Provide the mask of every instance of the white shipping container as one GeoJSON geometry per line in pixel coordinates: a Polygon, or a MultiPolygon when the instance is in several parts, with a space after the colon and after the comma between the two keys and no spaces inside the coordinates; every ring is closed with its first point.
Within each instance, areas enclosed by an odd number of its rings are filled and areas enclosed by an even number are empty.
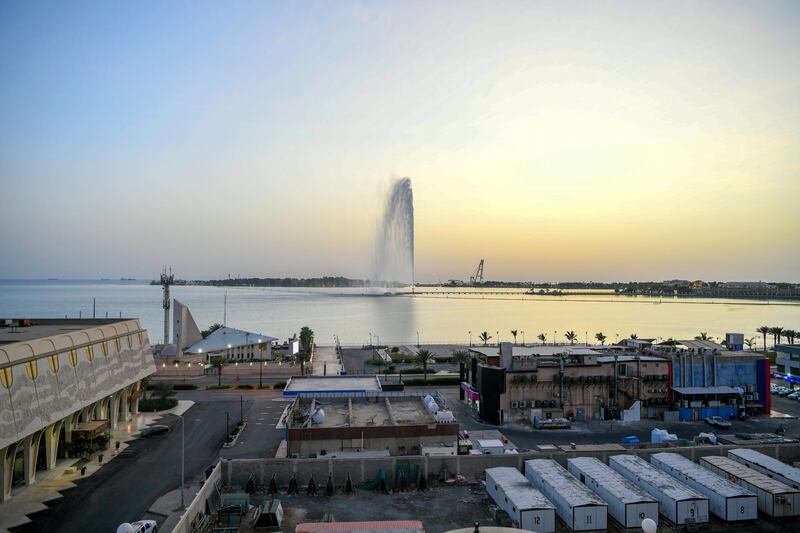
{"type": "Polygon", "coordinates": [[[572,531],[584,531],[607,530],[607,504],[588,488],[582,484],[565,469],[554,460],[550,459],[536,459],[525,461],[525,477],[537,488],[554,504],[558,515],[572,531]]]}
{"type": "Polygon", "coordinates": [[[688,522],[705,523],[709,521],[708,498],[646,462],[638,456],[628,455],[616,455],[609,457],[609,466],[624,477],[644,490],[658,501],[661,514],[674,524],[682,525],[688,522]]]}
{"type": "Polygon", "coordinates": [[[555,507],[540,491],[533,487],[527,479],[515,467],[496,467],[485,470],[487,492],[499,507],[505,511],[519,528],[540,533],[551,533],[555,531],[555,507]]]}
{"type": "Polygon", "coordinates": [[[658,525],[659,509],[657,500],[596,458],[592,457],[579,457],[568,460],[568,471],[608,503],[608,513],[625,528],[640,528],[643,520],[650,517],[658,525]]]}
{"type": "Polygon", "coordinates": [[[653,465],[674,477],[709,498],[709,510],[724,520],[730,521],[757,520],[758,508],[756,495],[748,490],[724,478],[681,455],[676,453],[664,452],[653,454],[650,459],[653,465]]]}
{"type": "Polygon", "coordinates": [[[728,457],[747,466],[796,489],[800,489],[800,469],[792,467],[774,458],[754,450],[745,448],[728,450],[728,457]]]}
{"type": "Polygon", "coordinates": [[[758,509],[768,515],[776,517],[800,516],[800,489],[796,489],[730,458],[721,456],[709,456],[701,458],[701,464],[708,469],[745,488],[756,494],[758,498],[758,509]]]}

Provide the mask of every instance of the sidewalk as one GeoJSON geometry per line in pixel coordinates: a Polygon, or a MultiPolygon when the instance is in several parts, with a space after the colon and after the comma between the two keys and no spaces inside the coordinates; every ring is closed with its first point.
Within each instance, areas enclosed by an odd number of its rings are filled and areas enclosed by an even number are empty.
{"type": "Polygon", "coordinates": [[[154,423],[157,419],[166,414],[182,414],[192,406],[194,402],[180,399],[178,405],[172,409],[156,413],[139,413],[126,423],[120,425],[111,433],[110,448],[93,454],[88,461],[78,458],[60,459],[53,470],[36,472],[36,481],[33,485],[18,487],[12,491],[12,497],[7,501],[0,504],[0,531],[7,531],[11,528],[31,522],[27,515],[47,509],[45,503],[61,497],[61,491],[74,487],[76,481],[83,477],[91,476],[129,446],[129,442],[133,440],[141,429],[154,423]],[[86,467],[86,475],[82,476],[80,470],[82,465],[86,467]],[[102,452],[104,457],[102,464],[97,460],[102,452]],[[115,449],[115,442],[120,442],[119,450],[115,449]]]}

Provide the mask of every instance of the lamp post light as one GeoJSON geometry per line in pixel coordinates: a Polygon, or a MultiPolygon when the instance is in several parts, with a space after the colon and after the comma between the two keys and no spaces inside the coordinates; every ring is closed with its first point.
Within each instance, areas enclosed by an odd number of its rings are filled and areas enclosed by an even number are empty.
{"type": "Polygon", "coordinates": [[[467,333],[469,333],[469,346],[472,347],[472,334],[471,330],[467,333]]]}
{"type": "Polygon", "coordinates": [[[557,332],[558,331],[554,330],[553,343],[554,347],[556,344],[556,338],[557,332]]]}
{"type": "Polygon", "coordinates": [[[500,339],[499,330],[496,331],[497,341],[497,345],[500,346],[500,339]]]}

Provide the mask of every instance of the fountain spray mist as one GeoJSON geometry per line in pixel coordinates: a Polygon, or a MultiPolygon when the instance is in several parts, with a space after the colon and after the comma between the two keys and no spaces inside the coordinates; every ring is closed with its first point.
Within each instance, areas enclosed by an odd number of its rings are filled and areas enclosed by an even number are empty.
{"type": "Polygon", "coordinates": [[[408,285],[414,283],[414,217],[412,185],[409,177],[393,180],[386,202],[381,225],[378,229],[375,249],[373,283],[379,286],[396,285],[408,285]]]}

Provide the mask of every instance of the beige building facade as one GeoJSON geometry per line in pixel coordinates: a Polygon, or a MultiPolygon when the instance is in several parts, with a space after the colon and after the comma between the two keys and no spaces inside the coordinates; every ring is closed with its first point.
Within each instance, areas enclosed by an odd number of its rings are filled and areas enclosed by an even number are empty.
{"type": "Polygon", "coordinates": [[[125,422],[137,411],[142,389],[141,380],[156,371],[147,333],[136,319],[107,320],[31,319],[0,319],[0,453],[2,481],[0,500],[10,499],[14,485],[33,485],[38,470],[54,468],[66,442],[71,442],[74,435],[101,432],[125,422]]]}

